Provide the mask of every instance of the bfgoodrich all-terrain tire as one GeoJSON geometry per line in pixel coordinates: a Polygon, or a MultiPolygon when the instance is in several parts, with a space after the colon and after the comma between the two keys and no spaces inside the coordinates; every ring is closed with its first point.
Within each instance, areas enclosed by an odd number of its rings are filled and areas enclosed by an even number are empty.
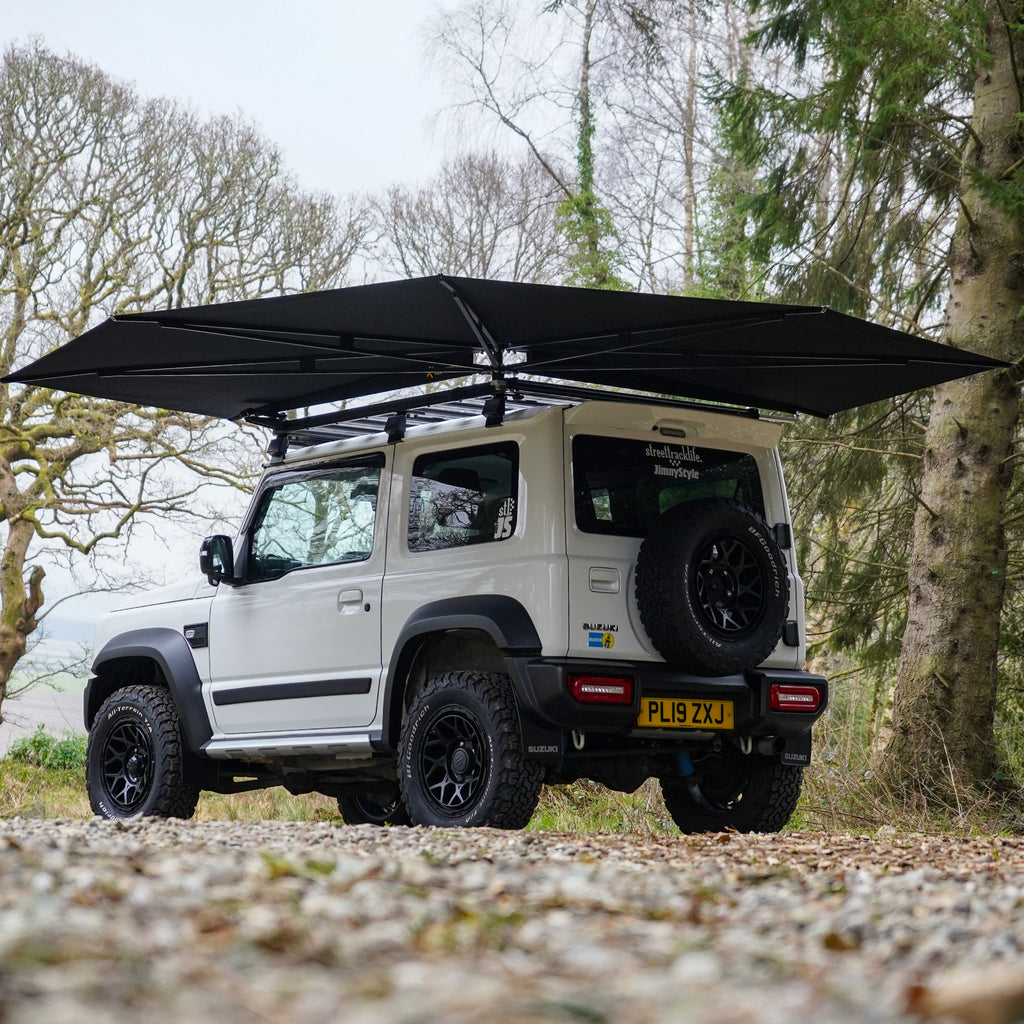
{"type": "Polygon", "coordinates": [[[178,715],[171,694],[164,688],[142,684],[124,687],[110,696],[99,709],[89,734],[86,758],[86,784],[91,807],[96,814],[112,819],[125,819],[149,816],[190,818],[194,813],[200,792],[199,788],[184,784],[185,750],[178,715]]]}
{"type": "Polygon", "coordinates": [[[487,826],[509,829],[525,828],[536,807],[542,783],[542,767],[524,758],[514,694],[507,675],[455,671],[430,680],[413,699],[402,727],[400,742],[400,780],[403,801],[414,824],[438,826],[487,826]]]}
{"type": "Polygon", "coordinates": [[[755,754],[744,755],[732,745],[694,760],[695,774],[690,778],[662,778],[661,787],[666,807],[677,826],[685,833],[716,832],[728,830],[740,832],[775,832],[784,828],[795,810],[801,791],[803,768],[782,764],[777,758],[755,754]]]}
{"type": "Polygon", "coordinates": [[[789,585],[786,561],[770,529],[758,515],[736,502],[723,498],[675,505],[657,520],[640,547],[636,576],[636,596],[641,619],[654,646],[667,661],[684,670],[711,677],[744,672],[762,662],[779,642],[788,609],[789,585]]]}

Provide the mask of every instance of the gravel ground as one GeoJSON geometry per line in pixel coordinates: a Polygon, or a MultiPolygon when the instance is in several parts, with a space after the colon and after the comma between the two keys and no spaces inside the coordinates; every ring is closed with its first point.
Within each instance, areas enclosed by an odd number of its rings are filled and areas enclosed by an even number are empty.
{"type": "Polygon", "coordinates": [[[282,1022],[583,1022],[891,1022],[928,1016],[996,1024],[1024,1018],[1024,840],[1001,838],[963,840],[902,834],[872,838],[799,834],[654,838],[293,823],[42,821],[0,820],[0,1019],[4,1024],[153,1021],[282,1022]]]}

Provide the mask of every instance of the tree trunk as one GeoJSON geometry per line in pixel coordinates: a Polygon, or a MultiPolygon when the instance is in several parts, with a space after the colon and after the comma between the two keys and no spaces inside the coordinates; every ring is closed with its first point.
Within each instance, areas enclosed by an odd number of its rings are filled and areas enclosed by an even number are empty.
{"type": "Polygon", "coordinates": [[[595,181],[593,139],[595,133],[590,92],[590,80],[591,64],[590,47],[597,4],[595,0],[588,0],[584,12],[581,65],[578,94],[579,116],[577,166],[579,215],[582,221],[585,261],[594,271],[592,284],[596,287],[605,287],[607,275],[602,269],[601,242],[602,230],[595,211],[596,199],[594,191],[595,181]]]}
{"type": "Polygon", "coordinates": [[[28,547],[35,535],[34,528],[29,521],[20,519],[10,524],[0,567],[0,723],[3,722],[3,702],[6,697],[9,680],[16,665],[26,652],[28,638],[37,626],[36,615],[43,602],[41,585],[45,570],[36,566],[31,571],[27,582],[24,575],[25,560],[28,547]]]}
{"type": "MultiPolygon", "coordinates": [[[[1017,385],[1008,372],[997,370],[935,388],[927,434],[920,499],[915,521],[909,576],[909,616],[897,672],[892,736],[878,764],[880,778],[905,797],[948,800],[955,806],[966,791],[984,792],[995,786],[997,759],[993,731],[1000,621],[1007,558],[1002,519],[1013,472],[1011,454],[1019,410],[1017,385]]],[[[1014,68],[1024,65],[1024,50],[1018,30],[1024,5],[1019,0],[1002,8],[987,0],[987,30],[992,62],[976,70],[971,141],[964,165],[961,212],[950,251],[952,281],[945,333],[946,342],[1012,361],[1024,350],[1020,314],[1024,304],[1024,243],[1020,218],[998,202],[998,188],[1012,175],[1021,154],[1021,96],[1014,68]]]]}
{"type": "Polygon", "coordinates": [[[683,199],[683,288],[685,293],[692,288],[696,277],[697,248],[696,241],[696,226],[698,218],[698,207],[695,156],[695,142],[698,114],[697,104],[699,41],[700,28],[695,7],[689,14],[687,28],[688,39],[687,70],[688,79],[685,94],[685,123],[682,127],[683,164],[684,176],[683,199]]]}

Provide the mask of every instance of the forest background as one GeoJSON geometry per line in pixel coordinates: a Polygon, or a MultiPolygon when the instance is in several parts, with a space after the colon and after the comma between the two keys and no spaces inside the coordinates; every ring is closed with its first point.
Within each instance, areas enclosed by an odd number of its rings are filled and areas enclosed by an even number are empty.
{"type": "MultiPolygon", "coordinates": [[[[83,60],[51,51],[41,39],[10,45],[0,67],[0,334],[3,368],[18,367],[116,312],[219,301],[435,273],[683,294],[818,303],[1005,359],[1013,368],[788,430],[784,450],[811,619],[811,658],[836,681],[836,710],[856,726],[857,752],[874,779],[907,804],[947,808],[972,799],[1018,804],[1024,672],[1020,575],[1024,500],[1015,468],[1019,429],[1024,188],[1021,3],[896,0],[748,0],[555,0],[546,4],[489,0],[439,8],[422,30],[429,59],[451,101],[440,117],[453,153],[429,179],[346,196],[305,189],[288,169],[279,148],[243,115],[206,117],[173,98],[149,98],[83,60]]],[[[4,550],[0,565],[0,706],[47,609],[43,575],[62,565],[84,590],[115,590],[126,585],[123,546],[149,522],[215,518],[226,504],[218,487],[238,488],[259,461],[259,442],[222,424],[31,389],[0,388],[0,495],[4,550]]]]}

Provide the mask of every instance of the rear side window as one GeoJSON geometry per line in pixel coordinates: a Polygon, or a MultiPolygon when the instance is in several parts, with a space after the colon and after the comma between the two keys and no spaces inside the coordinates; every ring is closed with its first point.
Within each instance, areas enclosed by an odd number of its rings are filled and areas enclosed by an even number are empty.
{"type": "Polygon", "coordinates": [[[414,461],[410,491],[408,545],[411,551],[425,551],[505,540],[512,536],[516,527],[518,499],[518,446],[514,441],[422,455],[414,461]]]}
{"type": "Polygon", "coordinates": [[[764,516],[764,499],[755,459],[748,454],[656,441],[652,442],[580,435],[573,439],[573,474],[576,523],[583,532],[635,537],[643,537],[657,518],[670,508],[683,502],[712,498],[727,498],[738,502],[764,516]]]}

